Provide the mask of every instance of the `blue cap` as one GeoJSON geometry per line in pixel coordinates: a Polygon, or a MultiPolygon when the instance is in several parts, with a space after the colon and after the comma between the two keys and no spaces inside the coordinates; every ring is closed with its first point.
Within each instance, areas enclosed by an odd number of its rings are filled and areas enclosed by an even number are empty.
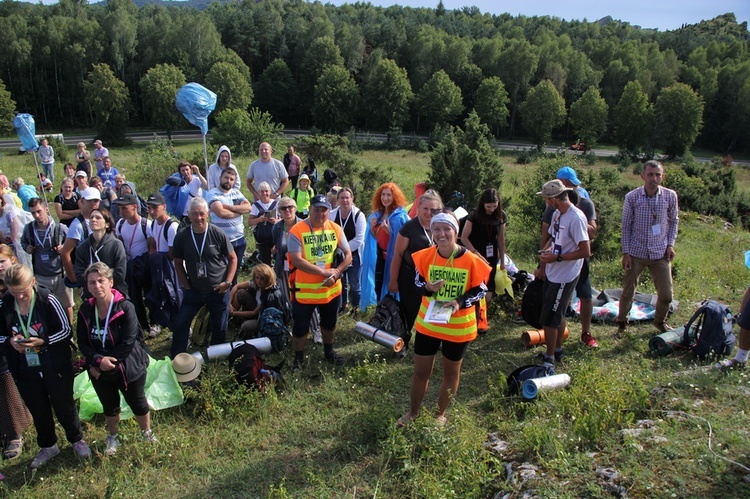
{"type": "Polygon", "coordinates": [[[581,182],[578,178],[576,174],[575,170],[568,166],[564,166],[558,170],[556,177],[561,180],[568,180],[577,186],[581,184],[581,182]]]}

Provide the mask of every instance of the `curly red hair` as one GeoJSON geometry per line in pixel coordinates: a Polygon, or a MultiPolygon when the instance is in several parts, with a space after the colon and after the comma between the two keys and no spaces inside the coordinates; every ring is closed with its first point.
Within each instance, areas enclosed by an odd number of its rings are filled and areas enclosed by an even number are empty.
{"type": "Polygon", "coordinates": [[[383,184],[378,188],[373,196],[372,203],[372,207],[373,211],[383,212],[385,208],[381,201],[381,195],[384,189],[390,189],[392,193],[394,209],[397,207],[405,207],[408,203],[407,199],[400,188],[395,183],[389,182],[383,184]]]}

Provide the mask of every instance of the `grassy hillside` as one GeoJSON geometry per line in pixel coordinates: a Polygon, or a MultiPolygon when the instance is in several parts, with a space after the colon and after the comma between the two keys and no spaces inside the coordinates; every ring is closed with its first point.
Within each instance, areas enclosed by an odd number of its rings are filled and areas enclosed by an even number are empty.
{"type": "MultiPolygon", "coordinates": [[[[531,491],[542,497],[746,497],[750,493],[749,470],[726,460],[750,467],[750,380],[747,372],[718,373],[685,352],[658,359],[649,354],[647,344],[654,331],[650,324],[636,325],[627,339],[615,339],[612,325],[595,324],[592,331],[602,348],[590,351],[579,342],[580,324],[571,323],[566,358],[558,370],[572,376],[570,389],[548,393],[532,404],[505,395],[505,376],[517,366],[530,363],[538,350],[524,350],[518,338],[527,327],[496,311],[489,332],[470,345],[464,364],[461,386],[445,427],[438,427],[432,417],[441,370],[438,361],[423,416],[407,429],[397,429],[393,422],[406,410],[412,365],[411,353],[403,361],[353,332],[354,319],[341,319],[337,335],[338,351],[350,359],[340,370],[323,363],[321,347],[308,345],[309,364],[301,373],[284,372],[288,386],[284,393],[261,395],[237,387],[224,362],[205,366],[200,390],[190,390],[185,406],[152,414],[158,445],[141,444],[134,420],[122,424],[123,445],[115,458],[95,457],[89,464],[76,461],[66,443],[60,457],[34,475],[27,467],[36,450],[33,429],[26,432],[27,445],[20,460],[3,463],[0,495],[19,497],[319,497],[520,497],[531,491]]],[[[750,275],[741,256],[750,246],[750,234],[727,226],[720,220],[682,212],[675,265],[675,297],[682,303],[670,323],[682,324],[702,299],[710,297],[727,302],[735,312],[750,275]]],[[[362,153],[361,162],[393,167],[404,190],[427,175],[428,157],[405,151],[362,153]]],[[[113,153],[117,166],[152,189],[162,182],[158,171],[133,171],[142,159],[139,147],[113,153]]],[[[592,284],[600,289],[620,286],[620,259],[593,261],[592,284]]],[[[513,196],[532,165],[517,165],[507,156],[503,197],[513,196]]],[[[84,434],[94,449],[101,453],[106,432],[102,416],[84,425],[84,434]]],[[[2,170],[31,171],[29,158],[5,157],[2,170]]],[[[166,355],[169,340],[166,334],[148,342],[158,358],[166,355]]],[[[536,263],[510,246],[509,252],[520,268],[531,269],[536,263]]],[[[508,230],[537,233],[539,226],[511,226],[508,230]]],[[[251,158],[234,158],[243,173],[251,158]]],[[[194,154],[198,145],[180,146],[182,154],[194,154]]],[[[654,292],[649,279],[643,276],[642,291],[654,292]]],[[[635,185],[638,178],[627,173],[627,181],[635,185]]]]}

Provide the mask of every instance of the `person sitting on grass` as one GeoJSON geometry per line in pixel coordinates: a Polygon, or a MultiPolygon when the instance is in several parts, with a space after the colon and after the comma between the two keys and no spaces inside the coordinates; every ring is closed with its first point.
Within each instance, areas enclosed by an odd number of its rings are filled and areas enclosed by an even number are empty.
{"type": "Polygon", "coordinates": [[[242,320],[240,334],[242,338],[253,338],[257,335],[260,315],[263,309],[271,307],[284,311],[289,308],[288,303],[278,283],[274,270],[268,265],[262,263],[255,266],[252,270],[250,281],[238,283],[231,291],[230,297],[229,316],[238,318],[242,320]]]}

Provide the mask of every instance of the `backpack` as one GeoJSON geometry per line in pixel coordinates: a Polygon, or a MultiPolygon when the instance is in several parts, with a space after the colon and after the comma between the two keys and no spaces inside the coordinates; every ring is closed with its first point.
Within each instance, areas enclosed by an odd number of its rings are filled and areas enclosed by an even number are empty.
{"type": "Polygon", "coordinates": [[[382,297],[375,310],[373,317],[369,320],[368,324],[379,329],[406,340],[410,336],[410,332],[406,327],[407,322],[406,317],[400,302],[396,300],[394,296],[387,294],[382,297]]]}
{"type": "Polygon", "coordinates": [[[528,284],[523,294],[521,309],[521,316],[527,324],[536,329],[541,329],[541,313],[544,294],[544,280],[535,280],[528,284]]]}
{"type": "MultiPolygon", "coordinates": [[[[140,223],[143,235],[145,240],[148,241],[147,230],[147,217],[141,216],[140,223]]],[[[116,224],[115,233],[122,242],[121,230],[122,226],[126,219],[120,219],[116,224]]]]}
{"type": "Polygon", "coordinates": [[[690,348],[702,361],[708,355],[714,355],[718,357],[730,354],[734,347],[736,337],[732,334],[733,316],[728,306],[713,300],[704,300],[684,327],[683,345],[690,348]],[[697,333],[695,340],[691,342],[688,333],[694,322],[697,333]]]}
{"type": "Polygon", "coordinates": [[[516,395],[521,393],[523,383],[527,380],[541,377],[545,377],[549,375],[547,368],[541,365],[525,365],[516,369],[506,377],[507,383],[507,388],[509,395],[516,395]]]}
{"type": "MultiPolygon", "coordinates": [[[[264,221],[254,226],[253,232],[256,243],[273,245],[273,239],[272,232],[273,224],[266,221],[264,221]]],[[[267,212],[275,210],[277,204],[277,200],[274,200],[267,210],[257,201],[252,204],[256,207],[260,216],[267,212]]]]}
{"type": "Polygon", "coordinates": [[[230,367],[235,373],[235,378],[239,384],[248,386],[249,388],[264,391],[268,388],[269,384],[275,384],[280,387],[283,382],[280,371],[285,361],[274,367],[268,367],[257,348],[253,345],[248,343],[243,343],[233,348],[228,357],[228,362],[230,367]]]}
{"type": "Polygon", "coordinates": [[[271,341],[273,351],[280,352],[284,350],[289,340],[290,335],[284,311],[274,307],[267,307],[261,311],[258,322],[258,330],[257,337],[268,337],[271,341]]]}
{"type": "MultiPolygon", "coordinates": [[[[172,223],[178,223],[177,221],[170,217],[165,222],[162,228],[162,231],[164,239],[168,244],[168,230],[172,223]]],[[[156,220],[152,220],[151,227],[151,231],[154,235],[154,231],[156,220]]]]}
{"type": "Polygon", "coordinates": [[[175,173],[166,179],[165,184],[158,190],[165,198],[167,212],[171,215],[179,218],[183,216],[186,204],[190,197],[189,188],[179,173],[175,173]]]}
{"type": "Polygon", "coordinates": [[[139,195],[137,195],[137,198],[139,202],[139,214],[142,218],[146,218],[147,219],[149,215],[148,210],[148,206],[145,199],[139,195]]]}
{"type": "Polygon", "coordinates": [[[202,306],[197,313],[194,319],[191,330],[191,334],[190,336],[192,345],[199,347],[204,347],[208,345],[211,335],[210,318],[210,314],[206,306],[202,306]]]}

